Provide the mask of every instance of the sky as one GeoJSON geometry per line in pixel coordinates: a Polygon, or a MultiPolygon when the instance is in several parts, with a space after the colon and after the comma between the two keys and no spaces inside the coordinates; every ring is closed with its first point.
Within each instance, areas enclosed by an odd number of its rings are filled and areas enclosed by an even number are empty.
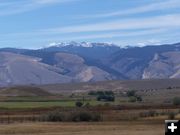
{"type": "Polygon", "coordinates": [[[98,42],[113,43],[123,47],[126,46],[137,46],[154,45],[175,43],[180,41],[180,0],[0,0],[0,48],[6,47],[27,48],[38,48],[45,47],[52,44],[63,42],[68,42],[72,41],[79,42],[98,42]]]}

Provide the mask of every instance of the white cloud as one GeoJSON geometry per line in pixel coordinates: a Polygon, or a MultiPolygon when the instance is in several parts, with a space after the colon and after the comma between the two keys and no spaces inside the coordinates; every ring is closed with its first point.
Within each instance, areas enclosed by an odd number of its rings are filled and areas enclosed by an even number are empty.
{"type": "Polygon", "coordinates": [[[35,3],[40,4],[45,4],[54,3],[58,2],[58,0],[34,0],[35,3]]]}
{"type": "Polygon", "coordinates": [[[8,6],[16,3],[10,2],[2,2],[1,4],[0,2],[0,7],[8,6]]]}
{"type": "Polygon", "coordinates": [[[121,10],[113,12],[105,13],[90,15],[81,15],[78,17],[83,18],[98,18],[105,17],[120,16],[131,15],[141,13],[143,13],[155,11],[159,11],[171,9],[176,8],[180,8],[180,0],[164,0],[161,2],[154,2],[153,4],[145,5],[137,7],[131,8],[132,9],[121,10]]]}
{"type": "Polygon", "coordinates": [[[0,5],[2,8],[0,10],[0,16],[10,15],[22,13],[34,10],[40,8],[48,6],[55,4],[65,3],[69,2],[78,1],[76,0],[25,0],[27,1],[11,2],[4,2],[0,3],[0,5]]]}
{"type": "Polygon", "coordinates": [[[110,38],[125,37],[134,37],[139,36],[150,35],[165,34],[173,31],[180,27],[180,14],[172,14],[174,15],[169,15],[161,16],[146,18],[140,18],[132,19],[118,20],[109,22],[105,22],[93,24],[87,24],[75,26],[64,27],[47,29],[40,30],[36,30],[31,32],[27,32],[21,33],[22,32],[16,33],[10,33],[5,35],[5,34],[1,35],[1,38],[10,37],[37,37],[44,36],[48,38],[51,37],[63,37],[64,41],[69,39],[73,40],[92,39],[98,39],[107,38],[112,39],[110,38]],[[88,32],[99,32],[97,33],[90,33],[88,32]],[[78,37],[77,34],[74,33],[78,33],[78,37]],[[68,34],[71,33],[70,35],[68,34]]]}
{"type": "Polygon", "coordinates": [[[172,29],[180,26],[180,14],[172,14],[170,15],[166,15],[154,17],[144,18],[127,19],[121,20],[117,20],[106,22],[90,24],[79,25],[66,27],[54,28],[50,29],[42,30],[42,32],[55,33],[70,33],[89,32],[95,32],[106,31],[123,30],[127,30],[146,29],[152,29],[156,28],[160,29],[161,28],[165,28],[172,29]]]}
{"type": "MultiPolygon", "coordinates": [[[[75,0],[34,0],[34,3],[36,3],[36,4],[56,4],[56,3],[65,3],[65,2],[71,2],[71,1],[75,1],[75,0]]],[[[77,0],[76,1],[77,1],[77,0]]]]}
{"type": "Polygon", "coordinates": [[[78,36],[74,36],[63,38],[64,39],[69,40],[67,39],[76,40],[80,40],[95,39],[102,39],[111,38],[115,38],[120,37],[118,38],[127,37],[134,37],[143,35],[143,36],[147,35],[154,34],[162,33],[168,31],[167,29],[153,29],[149,30],[141,30],[137,31],[123,32],[111,32],[96,34],[91,34],[78,36]]]}

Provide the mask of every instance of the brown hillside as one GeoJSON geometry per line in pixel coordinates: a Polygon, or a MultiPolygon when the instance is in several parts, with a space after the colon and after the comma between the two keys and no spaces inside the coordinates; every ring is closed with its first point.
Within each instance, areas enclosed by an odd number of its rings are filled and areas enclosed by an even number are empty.
{"type": "Polygon", "coordinates": [[[18,96],[16,97],[23,96],[47,96],[51,95],[50,93],[46,91],[41,89],[41,88],[26,86],[17,86],[15,87],[5,88],[0,91],[0,95],[3,96],[18,96]]]}
{"type": "Polygon", "coordinates": [[[180,79],[154,79],[150,80],[140,80],[122,81],[106,81],[91,83],[75,83],[67,84],[63,84],[45,85],[39,87],[48,91],[57,93],[64,92],[69,92],[76,91],[83,92],[93,90],[117,90],[121,91],[128,90],[143,90],[160,89],[166,89],[169,87],[175,88],[180,87],[180,79]]]}

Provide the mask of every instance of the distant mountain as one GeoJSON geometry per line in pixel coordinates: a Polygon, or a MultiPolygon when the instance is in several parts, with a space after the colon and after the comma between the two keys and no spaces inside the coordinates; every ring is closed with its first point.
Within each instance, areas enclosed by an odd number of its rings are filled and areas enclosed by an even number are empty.
{"type": "Polygon", "coordinates": [[[49,65],[45,63],[41,62],[42,58],[35,57],[12,53],[6,52],[1,52],[0,55],[0,86],[14,85],[18,85],[39,84],[48,84],[59,83],[80,82],[97,81],[106,80],[110,80],[114,79],[112,75],[107,72],[100,69],[94,66],[89,66],[85,64],[84,63],[84,59],[76,55],[64,53],[55,53],[54,56],[55,65],[49,65]]]}
{"type": "Polygon", "coordinates": [[[80,56],[85,58],[96,59],[110,57],[108,56],[115,52],[119,50],[121,48],[117,46],[117,45],[105,43],[89,43],[83,42],[81,43],[71,42],[69,43],[61,43],[54,45],[56,46],[51,46],[47,48],[41,49],[41,51],[51,52],[55,52],[57,51],[71,53],[76,54],[80,56]]]}
{"type": "Polygon", "coordinates": [[[1,52],[0,55],[0,84],[1,86],[12,85],[20,85],[37,84],[41,84],[60,83],[64,83],[71,82],[72,78],[68,77],[69,76],[62,75],[63,69],[57,68],[53,66],[45,64],[40,62],[41,59],[39,58],[31,57],[23,55],[13,53],[1,52]]]}
{"type": "Polygon", "coordinates": [[[148,66],[148,67],[145,68],[143,75],[143,79],[150,78],[180,78],[180,51],[176,51],[172,52],[167,52],[156,54],[155,54],[153,59],[150,62],[148,66]]]}
{"type": "MultiPolygon", "coordinates": [[[[143,79],[144,72],[151,64],[150,62],[154,59],[155,55],[165,53],[172,52],[176,52],[176,53],[180,52],[180,44],[173,44],[171,45],[152,46],[140,47],[138,47],[123,49],[117,52],[112,55],[111,59],[108,64],[109,65],[115,70],[122,73],[129,79],[143,79]]],[[[156,77],[146,77],[146,79],[155,78],[163,78],[157,75],[156,77]]],[[[158,74],[158,71],[155,71],[155,69],[152,69],[152,70],[158,74]]],[[[165,76],[163,77],[167,78],[170,76],[165,76]]],[[[178,57],[177,58],[178,60],[178,57]]]]}
{"type": "Polygon", "coordinates": [[[81,43],[72,42],[68,43],[54,43],[53,46],[35,50],[8,48],[0,49],[0,86],[8,85],[31,84],[51,84],[58,83],[81,82],[90,82],[108,80],[122,80],[139,79],[162,78],[180,78],[180,43],[175,44],[154,46],[136,47],[121,48],[117,45],[104,43],[89,43],[83,42],[81,43]]]}

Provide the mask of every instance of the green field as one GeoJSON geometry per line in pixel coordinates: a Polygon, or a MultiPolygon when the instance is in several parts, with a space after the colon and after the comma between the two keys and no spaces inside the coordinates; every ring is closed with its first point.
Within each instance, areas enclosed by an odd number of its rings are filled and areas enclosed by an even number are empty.
{"type": "Polygon", "coordinates": [[[18,108],[16,109],[21,108],[41,108],[56,107],[60,106],[64,107],[66,106],[71,107],[75,106],[75,103],[72,101],[58,101],[56,102],[0,102],[0,108],[4,108],[13,109],[14,107],[14,109],[18,108]]]}
{"type": "MultiPolygon", "coordinates": [[[[0,102],[0,108],[15,109],[19,109],[34,108],[43,108],[58,107],[75,107],[75,101],[56,101],[40,102],[18,102],[14,101],[16,102],[0,102]]],[[[103,105],[107,103],[105,102],[94,101],[96,100],[92,101],[84,102],[85,104],[88,103],[92,106],[99,105],[103,105]]],[[[107,104],[117,104],[114,102],[110,103],[107,104]]]]}

